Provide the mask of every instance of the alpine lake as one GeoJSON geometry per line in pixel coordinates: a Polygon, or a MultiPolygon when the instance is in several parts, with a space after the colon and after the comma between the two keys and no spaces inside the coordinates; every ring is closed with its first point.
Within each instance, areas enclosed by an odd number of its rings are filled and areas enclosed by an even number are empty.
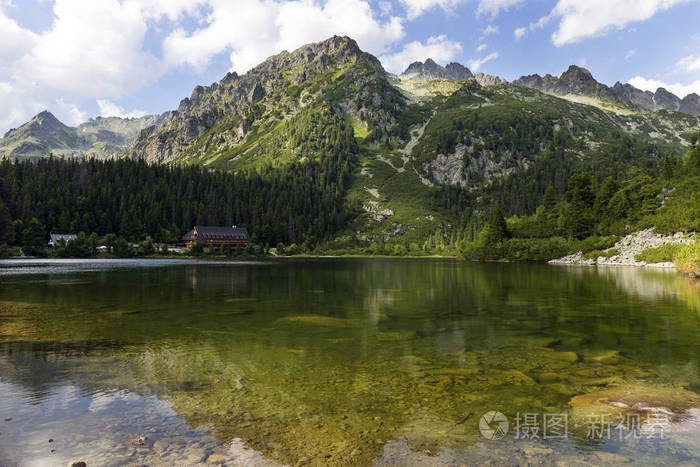
{"type": "Polygon", "coordinates": [[[125,465],[700,465],[700,282],[672,271],[628,268],[567,267],[538,264],[473,263],[435,259],[320,259],[246,261],[164,260],[13,260],[0,261],[0,465],[62,465],[83,460],[88,466],[125,465]]]}

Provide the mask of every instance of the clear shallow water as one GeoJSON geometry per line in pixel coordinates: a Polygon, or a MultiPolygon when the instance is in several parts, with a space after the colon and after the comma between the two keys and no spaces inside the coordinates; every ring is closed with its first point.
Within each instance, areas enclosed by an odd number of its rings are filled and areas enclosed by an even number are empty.
{"type": "Polygon", "coordinates": [[[195,464],[199,462],[318,464],[409,464],[624,463],[653,464],[663,462],[692,465],[700,462],[700,423],[696,412],[700,378],[700,285],[675,273],[625,268],[571,268],[536,265],[478,264],[436,260],[329,260],[226,262],[172,260],[0,262],[0,464],[38,465],[80,460],[97,465],[136,463],[195,464]],[[651,424],[614,426],[610,436],[589,436],[590,422],[601,409],[615,417],[671,415],[661,438],[648,431],[651,424]],[[491,410],[502,412],[509,423],[508,433],[500,440],[486,439],[479,429],[480,416],[491,410]],[[564,437],[543,439],[543,414],[567,416],[564,437]],[[539,431],[529,440],[516,422],[518,415],[533,414],[539,431]],[[142,434],[148,438],[141,446],[130,443],[142,434]]]}

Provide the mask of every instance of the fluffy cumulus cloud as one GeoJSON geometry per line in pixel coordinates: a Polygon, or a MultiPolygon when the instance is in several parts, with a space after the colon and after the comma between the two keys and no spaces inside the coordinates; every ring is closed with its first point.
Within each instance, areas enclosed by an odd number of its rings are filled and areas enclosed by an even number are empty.
{"type": "Polygon", "coordinates": [[[389,71],[397,74],[402,72],[412,63],[416,61],[425,61],[428,57],[439,63],[444,63],[454,59],[462,50],[462,46],[457,42],[449,40],[444,34],[436,37],[431,37],[424,43],[417,41],[411,42],[405,45],[403,49],[398,52],[390,54],[382,55],[380,59],[385,68],[389,71]]]}
{"type": "Polygon", "coordinates": [[[324,3],[306,0],[288,2],[264,0],[240,0],[234,3],[224,0],[210,0],[211,12],[206,16],[202,27],[190,32],[180,29],[173,31],[165,40],[163,46],[166,63],[171,66],[184,64],[200,67],[205,65],[216,55],[225,51],[229,52],[233,71],[245,72],[267,57],[282,50],[292,50],[304,44],[324,39],[334,35],[348,35],[357,40],[360,47],[375,54],[385,52],[391,44],[404,37],[405,33],[401,17],[390,17],[380,21],[366,0],[328,0],[324,3]]]}
{"type": "Polygon", "coordinates": [[[139,110],[134,110],[130,112],[125,111],[123,108],[112,102],[108,100],[104,99],[99,99],[96,101],[100,112],[100,116],[105,117],[135,118],[139,118],[145,116],[146,112],[139,110]]]}
{"type": "Polygon", "coordinates": [[[467,61],[468,66],[473,73],[479,71],[484,64],[495,59],[499,56],[498,52],[494,52],[482,58],[474,59],[467,61]]]}
{"type": "Polygon", "coordinates": [[[698,80],[689,84],[673,83],[665,83],[659,80],[645,78],[640,76],[637,76],[630,79],[628,83],[642,90],[654,92],[660,87],[669,91],[682,98],[689,94],[694,93],[700,95],[700,80],[698,80]]]}
{"type": "Polygon", "coordinates": [[[148,26],[138,2],[120,2],[113,0],[83,2],[79,0],[58,0],[53,7],[55,19],[50,30],[39,36],[31,50],[18,62],[18,70],[25,76],[30,76],[45,89],[54,88],[63,91],[67,96],[81,98],[98,95],[117,96],[132,87],[139,87],[154,77],[158,77],[161,72],[158,59],[141,49],[148,26]]]}
{"type": "Polygon", "coordinates": [[[559,24],[552,36],[552,41],[557,47],[572,43],[576,43],[589,37],[602,35],[614,30],[618,30],[634,22],[648,20],[658,13],[669,9],[678,4],[688,2],[693,0],[559,0],[552,11],[535,23],[531,23],[528,27],[518,28],[515,33],[516,37],[521,37],[526,33],[542,26],[552,20],[559,20],[559,24]]]}

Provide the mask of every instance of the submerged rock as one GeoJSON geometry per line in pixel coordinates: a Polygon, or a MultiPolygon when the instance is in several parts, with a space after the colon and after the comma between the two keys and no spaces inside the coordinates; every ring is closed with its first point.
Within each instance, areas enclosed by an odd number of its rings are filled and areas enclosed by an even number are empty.
{"type": "Polygon", "coordinates": [[[577,362],[580,359],[578,354],[572,351],[564,351],[562,352],[553,352],[548,355],[555,359],[571,363],[577,362]]]}
{"type": "MultiPolygon", "coordinates": [[[[616,387],[575,396],[570,401],[573,416],[583,418],[592,416],[609,415],[613,416],[630,412],[668,416],[671,421],[678,420],[688,420],[696,417],[691,410],[700,407],[700,395],[683,389],[642,384],[616,387]]],[[[700,432],[700,424],[697,428],[700,432]]]]}
{"type": "Polygon", "coordinates": [[[619,351],[615,350],[605,350],[596,352],[590,355],[585,356],[585,360],[597,363],[613,363],[619,361],[619,351]]]}

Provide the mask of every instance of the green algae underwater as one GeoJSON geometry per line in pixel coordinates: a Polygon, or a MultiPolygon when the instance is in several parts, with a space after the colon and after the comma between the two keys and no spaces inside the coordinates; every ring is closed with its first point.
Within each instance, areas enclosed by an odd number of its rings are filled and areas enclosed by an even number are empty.
{"type": "Polygon", "coordinates": [[[524,464],[674,463],[692,465],[700,463],[700,284],[672,272],[625,268],[557,267],[533,264],[485,264],[440,260],[311,259],[251,262],[90,262],[0,263],[0,416],[0,463],[30,463],[37,454],[22,448],[23,440],[56,422],[77,432],[62,448],[41,453],[49,459],[78,454],[119,464],[162,460],[173,454],[167,444],[177,444],[180,453],[200,448],[210,451],[168,461],[190,463],[280,463],[294,465],[339,465],[524,464]],[[591,439],[586,419],[603,411],[615,416],[655,412],[670,415],[664,438],[623,436],[591,439]],[[566,414],[568,423],[564,439],[544,439],[542,430],[523,440],[514,423],[522,414],[566,414]],[[83,409],[56,411],[67,389],[94,414],[95,397],[118,393],[123,405],[106,403],[98,421],[84,422],[89,432],[80,431],[83,409]],[[478,427],[483,413],[501,411],[511,423],[504,439],[486,439],[478,427]],[[135,412],[150,414],[155,402],[166,404],[169,415],[129,424],[124,393],[135,412]],[[121,421],[127,426],[108,447],[91,441],[105,436],[121,421]],[[231,443],[260,455],[254,461],[232,452],[231,443]],[[129,446],[130,439],[148,433],[144,446],[129,446]]]}

